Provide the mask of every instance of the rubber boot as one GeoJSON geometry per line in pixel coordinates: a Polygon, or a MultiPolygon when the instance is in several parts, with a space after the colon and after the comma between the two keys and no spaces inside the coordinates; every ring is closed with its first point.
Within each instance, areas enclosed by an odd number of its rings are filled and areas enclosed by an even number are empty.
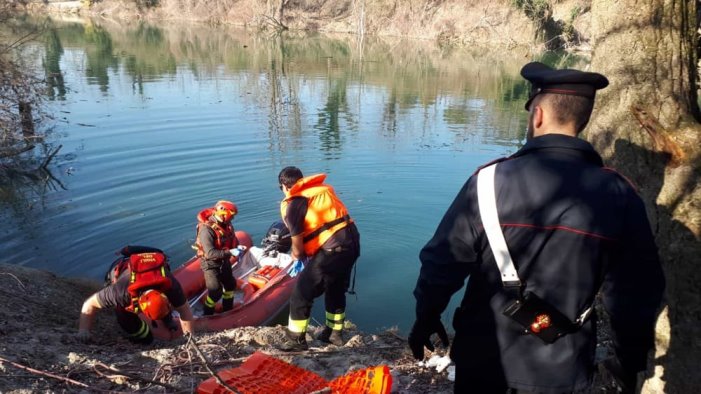
{"type": "Polygon", "coordinates": [[[222,299],[222,309],[224,312],[232,309],[234,300],[233,298],[228,298],[230,299],[222,299]]]}
{"type": "Polygon", "coordinates": [[[214,306],[205,306],[207,305],[203,306],[203,316],[209,316],[214,314],[215,308],[214,306]]]}
{"type": "Polygon", "coordinates": [[[288,352],[291,351],[303,351],[308,350],[308,345],[306,341],[306,333],[302,333],[300,334],[291,332],[288,330],[286,330],[285,334],[285,340],[278,347],[279,350],[288,352]]]}
{"type": "Polygon", "coordinates": [[[322,342],[328,343],[332,344],[336,346],[343,346],[344,342],[342,336],[342,330],[332,330],[329,326],[325,326],[323,330],[317,335],[317,339],[322,342]]]}

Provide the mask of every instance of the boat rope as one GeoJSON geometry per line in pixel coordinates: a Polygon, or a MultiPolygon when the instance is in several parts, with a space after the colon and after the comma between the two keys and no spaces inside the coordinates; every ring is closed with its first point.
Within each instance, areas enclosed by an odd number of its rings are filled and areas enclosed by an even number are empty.
{"type": "Polygon", "coordinates": [[[213,370],[209,364],[205,356],[199,348],[192,334],[188,332],[187,337],[187,342],[186,346],[188,345],[192,346],[198,355],[202,360],[205,367],[212,377],[216,380],[218,384],[235,394],[239,394],[235,389],[230,386],[217,374],[213,370]]]}

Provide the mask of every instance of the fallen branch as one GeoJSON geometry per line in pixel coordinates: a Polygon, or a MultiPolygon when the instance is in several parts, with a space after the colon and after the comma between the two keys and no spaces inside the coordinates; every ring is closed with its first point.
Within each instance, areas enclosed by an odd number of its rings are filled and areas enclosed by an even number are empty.
{"type": "Polygon", "coordinates": [[[22,290],[26,292],[26,287],[18,277],[11,273],[4,272],[0,272],[0,275],[8,275],[14,278],[19,284],[22,289],[22,290]]]}
{"type": "Polygon", "coordinates": [[[7,158],[19,155],[26,152],[31,150],[34,149],[35,145],[28,145],[23,148],[15,150],[8,150],[4,152],[0,153],[0,158],[7,158]]]}
{"type": "MultiPolygon", "coordinates": [[[[159,385],[172,391],[173,392],[180,392],[185,391],[173,386],[168,384],[145,378],[143,378],[137,375],[133,375],[120,370],[116,368],[112,367],[100,362],[96,362],[94,367],[102,367],[114,372],[119,376],[129,379],[135,380],[143,383],[159,385]]],[[[105,375],[96,369],[95,368],[95,372],[103,376],[110,378],[114,377],[114,375],[105,375]]]]}
{"type": "Polygon", "coordinates": [[[239,393],[220,378],[212,369],[209,364],[205,356],[201,351],[194,340],[192,334],[189,334],[188,337],[187,345],[191,345],[195,350],[198,355],[202,360],[205,367],[210,374],[214,377],[218,384],[235,394],[239,393]]]}
{"type": "Polygon", "coordinates": [[[62,147],[62,145],[59,145],[54,151],[50,153],[43,163],[40,168],[45,169],[49,163],[62,147]]]}
{"type": "Polygon", "coordinates": [[[31,372],[35,374],[44,376],[59,380],[79,386],[89,388],[90,386],[84,383],[68,378],[60,376],[47,372],[34,369],[14,362],[8,360],[0,356],[0,362],[4,362],[9,364],[17,368],[25,370],[31,372]]]}

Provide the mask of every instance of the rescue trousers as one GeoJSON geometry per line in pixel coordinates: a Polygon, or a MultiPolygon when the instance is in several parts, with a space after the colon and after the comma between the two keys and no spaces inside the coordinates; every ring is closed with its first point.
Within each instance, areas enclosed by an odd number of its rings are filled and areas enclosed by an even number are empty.
{"type": "Polygon", "coordinates": [[[331,250],[320,249],[301,272],[290,299],[290,319],[296,321],[309,320],[314,299],[324,294],[326,311],[332,313],[344,313],[346,305],[346,299],[345,294],[349,286],[352,269],[359,255],[359,248],[355,247],[348,248],[338,248],[331,250]]]}
{"type": "Polygon", "coordinates": [[[134,343],[145,344],[149,344],[153,342],[153,335],[148,324],[139,318],[137,314],[127,311],[122,308],[115,308],[115,312],[118,324],[127,334],[127,339],[134,343]]]}
{"type": "Polygon", "coordinates": [[[224,292],[225,298],[232,298],[234,290],[236,289],[236,281],[233,275],[231,265],[228,260],[224,262],[218,267],[207,267],[203,268],[205,283],[208,290],[208,303],[211,299],[212,307],[221,297],[224,292]]]}

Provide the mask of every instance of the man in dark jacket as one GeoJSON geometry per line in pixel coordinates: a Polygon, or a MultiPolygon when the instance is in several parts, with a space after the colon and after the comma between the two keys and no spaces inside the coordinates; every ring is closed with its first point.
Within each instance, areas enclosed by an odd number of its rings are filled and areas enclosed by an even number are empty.
{"type": "Polygon", "coordinates": [[[554,393],[587,390],[593,374],[596,339],[596,315],[588,313],[598,292],[610,318],[619,379],[627,392],[634,389],[638,372],[645,370],[648,352],[654,345],[654,327],[664,288],[664,277],[643,202],[634,189],[622,176],[604,167],[601,158],[589,143],[576,137],[589,121],[596,90],[608,86],[608,80],[600,74],[570,70],[554,70],[540,63],[529,63],[520,72],[532,85],[532,93],[526,105],[529,115],[528,141],[524,147],[508,158],[482,168],[466,182],[444,216],[433,237],[419,253],[422,266],[415,290],[417,318],[408,340],[415,358],[423,359],[424,347],[434,350],[429,337],[436,333],[447,346],[447,336],[439,318],[450,298],[470,278],[463,299],[453,318],[455,337],[450,354],[456,365],[455,392],[504,392],[508,390],[554,393]],[[478,178],[489,179],[487,169],[493,170],[492,201],[496,200],[496,217],[488,220],[484,210],[488,199],[481,193],[491,188],[482,186],[478,199],[478,178]],[[502,235],[506,247],[499,248],[488,233],[502,235]],[[512,272],[504,261],[512,261],[512,272]]]}

